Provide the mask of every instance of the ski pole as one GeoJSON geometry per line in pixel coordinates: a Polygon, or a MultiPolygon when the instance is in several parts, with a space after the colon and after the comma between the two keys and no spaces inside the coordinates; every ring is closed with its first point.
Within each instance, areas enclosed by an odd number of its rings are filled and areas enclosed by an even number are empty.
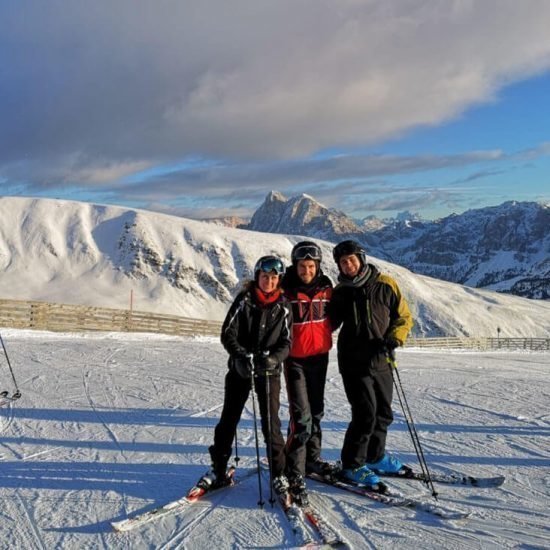
{"type": "Polygon", "coordinates": [[[404,390],[397,367],[395,356],[393,351],[389,350],[386,353],[387,361],[390,365],[393,383],[395,387],[398,397],[417,457],[423,474],[425,478],[425,483],[431,491],[432,496],[437,500],[437,492],[434,486],[424,453],[421,445],[420,440],[404,390]]]}
{"type": "Polygon", "coordinates": [[[238,444],[237,429],[235,429],[234,442],[235,440],[235,466],[238,467],[238,464],[240,460],[238,449],[238,444]]]}
{"type": "Polygon", "coordinates": [[[272,427],[271,422],[270,399],[270,376],[266,373],[265,377],[266,399],[266,412],[267,436],[267,445],[269,465],[270,481],[270,501],[272,508],[276,499],[273,498],[273,470],[272,461],[273,457],[272,452],[272,427]]]}
{"type": "Polygon", "coordinates": [[[14,383],[15,389],[16,390],[12,396],[12,399],[17,399],[21,397],[21,393],[19,390],[15,377],[9,358],[9,357],[2,337],[0,333],[0,340],[7,363],[14,383]]]}
{"type": "Polygon", "coordinates": [[[257,463],[258,484],[259,490],[259,499],[258,504],[262,509],[264,504],[262,492],[259,449],[258,435],[257,418],[256,410],[255,387],[255,367],[253,359],[250,359],[251,365],[251,391],[252,395],[253,415],[253,419],[255,438],[256,455],[257,463]]]}

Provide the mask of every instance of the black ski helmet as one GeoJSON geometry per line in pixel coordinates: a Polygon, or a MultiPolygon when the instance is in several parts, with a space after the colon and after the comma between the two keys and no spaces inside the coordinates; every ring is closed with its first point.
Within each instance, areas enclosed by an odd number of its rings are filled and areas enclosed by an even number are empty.
{"type": "Polygon", "coordinates": [[[364,248],[356,241],[352,240],[347,240],[341,242],[334,247],[333,252],[333,258],[336,263],[340,268],[339,260],[340,262],[341,257],[354,254],[358,257],[364,267],[367,265],[366,256],[366,252],[364,248]]]}
{"type": "Polygon", "coordinates": [[[322,252],[319,246],[315,243],[311,241],[301,241],[294,246],[292,250],[291,255],[292,262],[295,266],[299,260],[304,260],[309,259],[320,263],[322,260],[322,252]]]}
{"type": "Polygon", "coordinates": [[[280,276],[283,275],[285,270],[284,265],[281,259],[276,256],[272,255],[268,255],[260,258],[256,263],[254,269],[254,277],[257,282],[259,274],[261,272],[271,273],[272,272],[280,276]]]}

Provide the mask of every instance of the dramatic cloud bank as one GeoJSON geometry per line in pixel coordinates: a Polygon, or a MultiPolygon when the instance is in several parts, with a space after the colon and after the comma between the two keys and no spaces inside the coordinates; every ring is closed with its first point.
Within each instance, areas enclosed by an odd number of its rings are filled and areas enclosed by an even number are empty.
{"type": "Polygon", "coordinates": [[[492,100],[501,86],[550,68],[550,3],[543,0],[473,0],[438,2],[421,0],[393,3],[379,1],[279,0],[275,2],[235,1],[176,1],[136,3],[132,0],[81,2],[23,0],[1,6],[0,61],[0,178],[30,183],[44,189],[63,182],[101,185],[155,165],[193,156],[208,158],[276,160],[301,158],[326,148],[373,144],[420,125],[436,125],[457,115],[473,105],[492,100]]]}

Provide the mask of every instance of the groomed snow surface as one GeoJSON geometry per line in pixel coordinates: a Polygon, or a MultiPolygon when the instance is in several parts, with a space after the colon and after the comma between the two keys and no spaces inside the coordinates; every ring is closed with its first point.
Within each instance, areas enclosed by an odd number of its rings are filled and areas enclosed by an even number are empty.
{"type": "MultiPolygon", "coordinates": [[[[258,509],[258,477],[250,476],[235,487],[210,496],[184,512],[160,519],[130,533],[112,533],[109,522],[180,497],[206,471],[209,461],[207,452],[222,405],[226,354],[216,339],[188,339],[141,335],[59,335],[3,329],[2,333],[24,397],[0,411],[1,547],[26,549],[75,548],[190,548],[291,548],[293,539],[277,508],[258,509]]],[[[456,488],[439,485],[441,504],[470,511],[471,518],[459,522],[445,521],[415,510],[388,507],[342,491],[308,482],[310,490],[318,495],[329,520],[340,528],[353,548],[484,548],[550,548],[549,516],[550,468],[549,353],[486,353],[406,350],[398,352],[401,377],[431,470],[483,476],[506,475],[506,483],[499,489],[456,488]]],[[[324,457],[337,460],[350,414],[333,352],[327,381],[324,429],[324,457]]],[[[391,428],[387,447],[410,465],[417,464],[405,422],[395,400],[396,419],[391,428]]],[[[252,403],[249,399],[237,432],[243,472],[255,464],[252,403]]],[[[393,481],[405,493],[430,497],[421,483],[411,481],[393,481]]],[[[2,389],[11,389],[9,372],[3,360],[0,373],[2,389]]],[[[286,426],[289,414],[283,389],[281,416],[286,426]]]]}

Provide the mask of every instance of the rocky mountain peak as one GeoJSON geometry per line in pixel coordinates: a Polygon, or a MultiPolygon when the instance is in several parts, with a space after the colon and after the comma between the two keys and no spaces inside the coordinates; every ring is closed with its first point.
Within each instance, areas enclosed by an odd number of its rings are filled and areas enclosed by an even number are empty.
{"type": "Polygon", "coordinates": [[[287,202],[288,199],[280,192],[275,190],[271,190],[266,197],[265,202],[265,203],[282,202],[282,203],[287,202]]]}
{"type": "Polygon", "coordinates": [[[262,204],[254,214],[247,229],[271,233],[296,234],[315,237],[328,240],[339,240],[362,234],[361,230],[353,220],[340,211],[326,207],[309,195],[303,194],[288,199],[279,192],[271,191],[262,204]]]}

